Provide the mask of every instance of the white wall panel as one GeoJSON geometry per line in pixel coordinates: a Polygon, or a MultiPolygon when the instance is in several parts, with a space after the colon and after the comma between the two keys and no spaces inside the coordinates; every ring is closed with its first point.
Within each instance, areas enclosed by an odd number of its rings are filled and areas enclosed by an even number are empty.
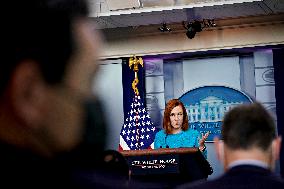
{"type": "Polygon", "coordinates": [[[184,86],[184,90],[185,92],[190,90],[201,86],[214,85],[220,85],[234,88],[240,90],[240,76],[239,57],[224,57],[220,58],[208,58],[204,59],[184,60],[183,66],[184,86]]]}
{"type": "Polygon", "coordinates": [[[107,130],[108,140],[106,146],[109,149],[113,149],[117,150],[118,148],[120,132],[124,119],[123,121],[124,116],[123,111],[123,99],[122,76],[122,69],[121,64],[112,64],[108,62],[108,64],[100,65],[98,75],[97,73],[96,81],[93,88],[94,93],[98,95],[102,101],[104,106],[106,115],[106,119],[108,126],[107,130]]]}

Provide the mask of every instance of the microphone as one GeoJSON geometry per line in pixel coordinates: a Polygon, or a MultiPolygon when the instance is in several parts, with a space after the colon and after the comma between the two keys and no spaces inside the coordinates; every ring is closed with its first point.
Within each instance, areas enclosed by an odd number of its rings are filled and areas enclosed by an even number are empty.
{"type": "Polygon", "coordinates": [[[168,146],[167,141],[168,134],[166,134],[165,139],[166,148],[169,148],[169,144],[168,146]]]}

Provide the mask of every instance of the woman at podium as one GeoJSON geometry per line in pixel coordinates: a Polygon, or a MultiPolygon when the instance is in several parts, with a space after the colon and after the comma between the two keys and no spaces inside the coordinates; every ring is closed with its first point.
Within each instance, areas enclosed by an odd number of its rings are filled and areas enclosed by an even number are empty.
{"type": "Polygon", "coordinates": [[[167,104],[164,112],[163,125],[163,129],[156,133],[154,144],[154,149],[163,148],[171,148],[194,147],[198,147],[202,153],[207,159],[207,152],[205,144],[205,141],[210,133],[203,134],[205,135],[201,134],[196,130],[190,129],[188,125],[188,118],[186,110],[182,102],[177,99],[171,99],[167,104]]]}

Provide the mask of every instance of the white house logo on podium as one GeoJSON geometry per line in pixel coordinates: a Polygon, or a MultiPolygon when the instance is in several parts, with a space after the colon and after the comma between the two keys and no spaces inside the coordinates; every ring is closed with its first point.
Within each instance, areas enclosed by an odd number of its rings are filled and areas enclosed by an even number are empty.
{"type": "Polygon", "coordinates": [[[179,98],[184,104],[187,111],[190,128],[198,130],[201,133],[206,133],[208,130],[210,134],[207,140],[207,142],[213,141],[214,137],[220,135],[221,133],[222,120],[226,112],[227,112],[234,107],[241,104],[248,103],[252,102],[251,98],[244,93],[240,91],[228,87],[220,86],[206,86],[198,88],[189,91],[179,98]]]}

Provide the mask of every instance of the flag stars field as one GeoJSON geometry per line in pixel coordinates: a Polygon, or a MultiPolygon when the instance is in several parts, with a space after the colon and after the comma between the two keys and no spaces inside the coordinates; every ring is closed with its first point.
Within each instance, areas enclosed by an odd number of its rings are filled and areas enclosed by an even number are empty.
{"type": "Polygon", "coordinates": [[[156,132],[156,129],[152,121],[143,104],[139,95],[136,95],[132,100],[131,107],[130,111],[126,114],[127,116],[124,121],[124,124],[121,130],[120,137],[120,148],[124,150],[130,150],[149,149],[153,143],[156,132]]]}

